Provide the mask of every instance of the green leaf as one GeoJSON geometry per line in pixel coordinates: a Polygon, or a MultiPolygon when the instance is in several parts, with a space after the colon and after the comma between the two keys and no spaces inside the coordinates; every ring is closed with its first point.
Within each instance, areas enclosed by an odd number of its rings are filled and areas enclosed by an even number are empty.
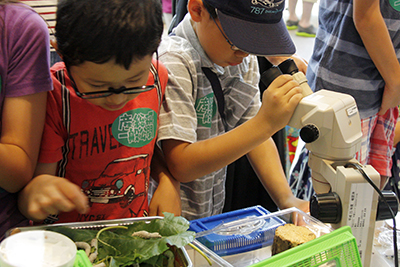
{"type": "MultiPolygon", "coordinates": [[[[131,266],[140,263],[140,266],[168,266],[167,256],[163,255],[169,250],[171,246],[181,248],[193,241],[195,237],[195,233],[191,231],[187,231],[189,228],[189,222],[182,217],[176,217],[170,213],[164,213],[164,219],[155,219],[150,222],[146,221],[138,221],[131,225],[126,225],[127,229],[115,228],[106,229],[101,232],[98,238],[103,242],[98,242],[98,256],[97,261],[105,260],[107,266],[118,267],[131,266]],[[143,239],[139,237],[131,237],[132,233],[144,230],[151,233],[158,232],[163,238],[143,239]]],[[[98,230],[92,230],[73,229],[65,227],[61,227],[52,230],[66,235],[76,242],[84,241],[90,244],[91,240],[96,237],[98,230]]]]}

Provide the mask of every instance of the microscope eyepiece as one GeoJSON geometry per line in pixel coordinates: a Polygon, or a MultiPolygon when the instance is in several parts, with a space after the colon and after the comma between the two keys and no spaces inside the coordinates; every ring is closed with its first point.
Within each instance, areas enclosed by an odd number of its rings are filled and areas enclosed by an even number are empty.
{"type": "Polygon", "coordinates": [[[278,65],[279,69],[281,70],[283,74],[288,74],[292,75],[298,72],[299,72],[299,70],[293,59],[289,58],[282,62],[278,65]]]}
{"type": "Polygon", "coordinates": [[[275,79],[279,76],[283,74],[279,68],[280,67],[275,66],[271,66],[270,68],[263,72],[261,76],[261,80],[266,87],[268,87],[272,82],[275,79]]]}

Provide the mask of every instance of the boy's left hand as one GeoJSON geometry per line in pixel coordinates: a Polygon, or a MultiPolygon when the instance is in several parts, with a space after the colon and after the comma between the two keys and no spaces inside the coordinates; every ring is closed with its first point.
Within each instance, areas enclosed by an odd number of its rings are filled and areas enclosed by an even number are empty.
{"type": "Polygon", "coordinates": [[[181,209],[180,188],[180,184],[178,181],[171,179],[161,179],[159,185],[154,193],[149,206],[149,216],[163,216],[163,212],[167,212],[172,213],[176,216],[181,216],[181,209]]]}
{"type": "Polygon", "coordinates": [[[400,84],[398,85],[394,85],[392,86],[388,84],[386,84],[383,93],[381,106],[378,114],[381,115],[385,115],[385,114],[388,110],[388,109],[396,107],[400,105],[400,93],[399,95],[400,89],[400,84]]]}
{"type": "Polygon", "coordinates": [[[281,209],[285,209],[293,207],[295,207],[301,210],[306,213],[308,213],[310,212],[309,205],[309,201],[304,200],[297,198],[293,195],[293,196],[286,199],[284,203],[280,203],[282,204],[278,207],[281,209]]]}

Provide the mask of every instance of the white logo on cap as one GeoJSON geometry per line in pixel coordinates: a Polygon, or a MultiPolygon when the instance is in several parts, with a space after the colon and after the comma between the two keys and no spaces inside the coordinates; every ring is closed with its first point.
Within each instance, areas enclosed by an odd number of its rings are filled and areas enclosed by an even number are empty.
{"type": "Polygon", "coordinates": [[[252,0],[252,4],[255,5],[259,4],[263,6],[268,8],[272,8],[276,7],[280,5],[285,1],[283,0],[276,2],[273,0],[252,0]]]}

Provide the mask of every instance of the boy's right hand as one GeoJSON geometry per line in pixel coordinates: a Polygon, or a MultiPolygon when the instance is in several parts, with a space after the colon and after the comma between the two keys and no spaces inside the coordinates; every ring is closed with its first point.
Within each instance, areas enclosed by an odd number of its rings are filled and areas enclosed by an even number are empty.
{"type": "Polygon", "coordinates": [[[258,114],[259,115],[263,116],[263,119],[270,128],[273,134],[274,133],[286,126],[292,116],[295,109],[303,97],[302,90],[299,86],[298,82],[295,81],[291,75],[280,75],[274,80],[264,92],[262,98],[262,105],[258,114]]]}
{"type": "Polygon", "coordinates": [[[20,193],[20,203],[19,203],[21,211],[25,211],[27,217],[35,221],[40,221],[45,219],[48,215],[57,214],[60,212],[67,212],[75,210],[83,215],[89,211],[88,199],[78,186],[63,178],[46,174],[42,174],[34,178],[20,193]],[[21,208],[21,204],[26,206],[21,208]]]}

